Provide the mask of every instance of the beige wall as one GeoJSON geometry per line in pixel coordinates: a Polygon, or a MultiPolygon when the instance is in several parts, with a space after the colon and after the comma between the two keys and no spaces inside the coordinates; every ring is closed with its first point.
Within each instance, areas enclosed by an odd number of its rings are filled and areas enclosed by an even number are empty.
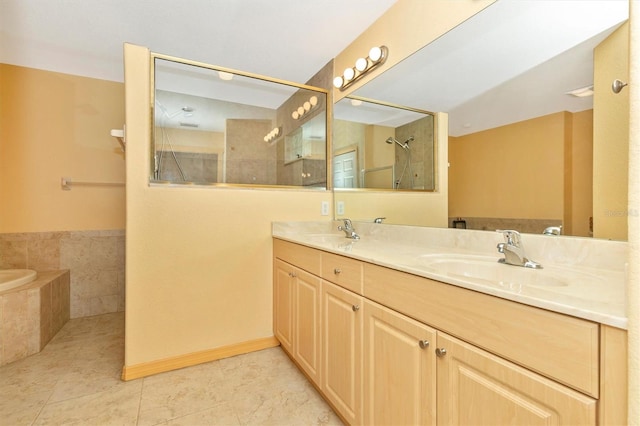
{"type": "Polygon", "coordinates": [[[124,86],[118,83],[8,65],[0,63],[0,233],[81,230],[123,229],[125,224],[125,202],[124,187],[75,187],[70,191],[61,191],[61,177],[69,177],[77,181],[109,182],[124,182],[125,162],[117,140],[110,136],[110,130],[121,128],[124,122],[124,86]]]}
{"type": "Polygon", "coordinates": [[[150,113],[144,105],[149,105],[149,51],[145,48],[126,44],[125,51],[125,69],[128,143],[127,162],[127,211],[126,326],[125,367],[272,336],[272,269],[271,222],[291,220],[329,220],[330,216],[321,216],[321,202],[333,199],[330,192],[319,190],[284,190],[149,186],[148,181],[150,113]]]}
{"type": "Polygon", "coordinates": [[[390,50],[387,61],[344,91],[334,89],[334,102],[336,102],[370,80],[417,51],[470,17],[492,4],[496,0],[431,0],[427,1],[407,0],[399,0],[376,21],[334,59],[334,75],[341,75],[344,69],[354,66],[356,59],[367,55],[372,47],[385,45],[390,50]]]}
{"type": "MultiPolygon", "coordinates": [[[[629,118],[629,209],[635,213],[630,214],[628,222],[629,238],[629,249],[628,284],[627,288],[628,302],[627,307],[629,320],[628,339],[629,350],[628,355],[628,387],[629,391],[628,396],[629,407],[628,414],[628,425],[640,426],[640,303],[640,264],[637,260],[640,256],[640,108],[640,85],[631,83],[625,90],[629,90],[629,111],[625,113],[629,118]]],[[[629,60],[629,77],[631,82],[640,82],[640,3],[635,1],[630,3],[629,60]]]]}
{"type": "Polygon", "coordinates": [[[551,219],[563,220],[571,227],[570,219],[576,221],[574,235],[588,236],[588,225],[591,214],[590,196],[591,154],[591,111],[576,114],[557,113],[460,137],[449,137],[449,186],[449,216],[470,217],[551,219]],[[571,154],[571,158],[564,153],[566,148],[571,154]],[[565,218],[565,209],[572,213],[565,218]],[[585,233],[576,234],[578,229],[585,233]]]}
{"type": "Polygon", "coordinates": [[[593,191],[594,209],[594,237],[622,240],[627,240],[627,217],[629,212],[628,199],[628,187],[629,107],[629,90],[623,90],[618,94],[614,94],[611,89],[612,80],[617,79],[628,82],[629,70],[629,23],[621,27],[594,49],[594,119],[594,187],[593,191]]]}
{"type": "MultiPolygon", "coordinates": [[[[571,188],[571,215],[569,220],[564,222],[572,226],[566,233],[578,236],[592,236],[592,231],[589,222],[593,215],[593,109],[572,114],[573,122],[571,138],[571,172],[570,183],[565,179],[565,184],[571,188]]],[[[568,202],[565,196],[565,204],[568,202]]]]}

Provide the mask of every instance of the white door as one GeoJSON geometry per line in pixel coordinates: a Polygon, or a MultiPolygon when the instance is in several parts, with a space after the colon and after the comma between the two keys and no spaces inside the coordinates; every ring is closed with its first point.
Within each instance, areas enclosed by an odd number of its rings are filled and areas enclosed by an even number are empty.
{"type": "Polygon", "coordinates": [[[357,161],[356,150],[334,156],[333,165],[333,183],[335,188],[358,188],[357,175],[357,161]]]}

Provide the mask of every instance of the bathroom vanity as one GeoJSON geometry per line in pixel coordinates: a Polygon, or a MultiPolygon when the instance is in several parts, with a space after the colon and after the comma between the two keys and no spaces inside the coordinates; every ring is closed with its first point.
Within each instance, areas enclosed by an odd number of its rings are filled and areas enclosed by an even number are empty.
{"type": "MultiPolygon", "coordinates": [[[[356,224],[356,228],[365,227],[361,240],[350,240],[325,224],[274,224],[274,334],[288,354],[344,420],[350,424],[546,424],[585,425],[626,424],[626,320],[624,316],[624,271],[605,268],[587,268],[575,263],[560,276],[541,254],[548,271],[519,286],[517,277],[497,277],[494,284],[484,277],[456,275],[456,271],[434,268],[430,261],[434,258],[463,259],[453,266],[464,269],[477,263],[486,238],[502,238],[489,233],[366,224],[356,224]]],[[[543,248],[558,258],[565,242],[557,239],[532,242],[533,254],[543,248]]],[[[611,244],[608,249],[623,250],[624,245],[611,244]]],[[[485,251],[490,254],[495,245],[488,244],[485,251]]],[[[518,268],[510,265],[495,265],[501,268],[518,268]]],[[[581,247],[583,261],[588,257],[581,247]]]]}

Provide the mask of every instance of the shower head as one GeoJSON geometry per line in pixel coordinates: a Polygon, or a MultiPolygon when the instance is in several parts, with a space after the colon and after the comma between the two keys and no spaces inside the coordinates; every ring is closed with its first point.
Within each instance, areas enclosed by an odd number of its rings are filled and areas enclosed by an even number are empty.
{"type": "Polygon", "coordinates": [[[391,144],[395,143],[399,145],[403,149],[407,150],[409,149],[409,145],[408,143],[413,141],[415,137],[411,136],[404,143],[400,143],[395,137],[391,137],[387,138],[386,143],[391,144]]]}

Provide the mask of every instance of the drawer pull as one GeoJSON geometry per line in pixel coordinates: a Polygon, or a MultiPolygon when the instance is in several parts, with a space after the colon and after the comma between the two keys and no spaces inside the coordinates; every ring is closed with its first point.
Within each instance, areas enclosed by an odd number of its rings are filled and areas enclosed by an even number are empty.
{"type": "Polygon", "coordinates": [[[447,352],[445,348],[436,348],[435,352],[438,357],[443,357],[445,356],[447,352]]]}
{"type": "Polygon", "coordinates": [[[334,269],[334,274],[338,275],[342,272],[341,269],[337,268],[334,269]]]}
{"type": "Polygon", "coordinates": [[[359,310],[360,309],[359,305],[352,305],[352,310],[355,312],[359,310]]]}
{"type": "Polygon", "coordinates": [[[429,341],[427,340],[420,340],[419,343],[419,347],[422,349],[426,349],[429,345],[429,341]]]}

